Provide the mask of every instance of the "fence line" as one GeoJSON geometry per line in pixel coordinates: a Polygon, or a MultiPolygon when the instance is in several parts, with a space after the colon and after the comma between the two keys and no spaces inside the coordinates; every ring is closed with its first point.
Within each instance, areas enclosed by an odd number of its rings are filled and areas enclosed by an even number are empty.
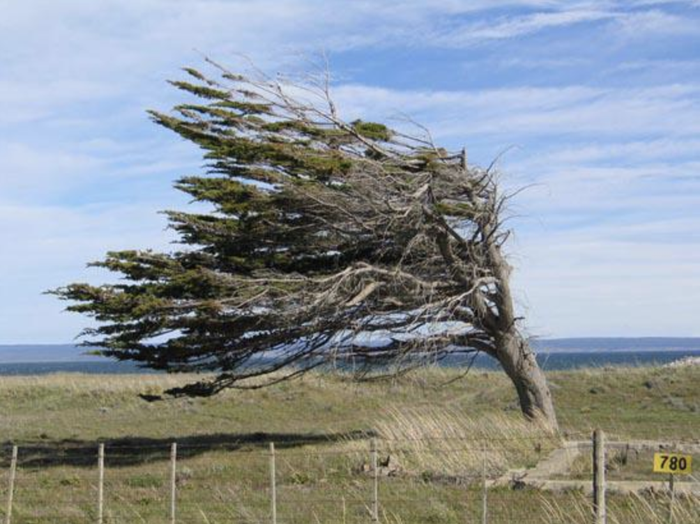
{"type": "Polygon", "coordinates": [[[482,510],[482,524],[488,524],[488,489],[486,481],[486,453],[482,450],[482,510]]]}
{"type": "Polygon", "coordinates": [[[603,431],[599,429],[594,431],[592,449],[593,455],[592,459],[593,467],[593,502],[595,514],[596,524],[606,524],[607,519],[606,512],[606,488],[605,467],[606,463],[605,456],[605,439],[603,431]]]}
{"type": "MultiPolygon", "coordinates": [[[[311,503],[327,502],[336,505],[343,520],[358,518],[365,510],[365,517],[376,523],[380,522],[381,514],[385,514],[388,503],[415,501],[415,497],[394,493],[394,481],[379,482],[382,477],[392,477],[392,454],[424,454],[436,456],[462,452],[480,453],[480,471],[470,472],[461,472],[453,477],[447,476],[446,480],[454,491],[466,490],[460,498],[463,510],[480,516],[482,524],[499,522],[499,512],[490,510],[497,507],[498,496],[489,497],[490,486],[495,484],[494,473],[489,474],[489,454],[496,451],[508,453],[510,449],[496,446],[495,442],[531,443],[546,441],[548,436],[539,437],[493,439],[489,441],[472,439],[471,445],[453,446],[450,442],[458,438],[432,439],[389,439],[381,441],[383,448],[379,447],[377,438],[370,439],[369,455],[366,449],[281,451],[285,458],[302,457],[308,459],[326,457],[332,461],[333,457],[344,456],[356,458],[364,456],[368,463],[365,477],[371,487],[371,492],[362,494],[361,482],[354,488],[358,494],[354,497],[352,489],[335,497],[312,497],[306,492],[300,499],[298,487],[310,482],[289,463],[282,462],[281,466],[290,469],[293,473],[283,485],[282,494],[286,495],[288,490],[295,499],[289,500],[284,496],[280,500],[278,490],[279,474],[278,453],[273,442],[269,442],[269,452],[252,451],[260,456],[269,455],[269,484],[261,483],[257,488],[260,498],[269,497],[270,514],[267,518],[249,515],[244,518],[244,522],[271,522],[275,524],[291,522],[285,515],[309,513],[311,503]],[[404,443],[408,442],[423,443],[427,448],[393,447],[393,443],[404,443]],[[471,502],[469,496],[474,490],[474,486],[480,487],[481,505],[475,500],[471,502]],[[389,453],[387,459],[380,463],[379,456],[381,450],[389,453]],[[435,442],[446,443],[447,447],[433,447],[435,442]],[[284,517],[278,520],[279,503],[284,517]],[[298,511],[293,505],[301,505],[298,511]],[[467,488],[461,487],[464,481],[467,488]]],[[[99,524],[128,521],[128,517],[105,513],[105,490],[114,489],[113,482],[135,477],[120,469],[133,464],[119,464],[111,468],[108,477],[111,481],[105,485],[105,462],[115,455],[111,452],[122,450],[120,445],[113,449],[102,441],[97,445],[96,462],[97,469],[96,482],[96,500],[89,496],[85,500],[69,499],[75,506],[76,512],[83,502],[95,501],[89,505],[95,510],[85,510],[82,517],[42,513],[37,519],[46,518],[50,520],[73,520],[81,522],[95,522],[99,524]]],[[[202,507],[202,503],[190,501],[187,496],[179,497],[178,490],[186,488],[186,483],[193,473],[186,463],[179,464],[181,445],[173,441],[170,446],[168,475],[167,492],[168,506],[167,517],[170,524],[187,521],[179,515],[183,512],[206,509],[209,515],[216,515],[215,507],[202,507]],[[184,488],[179,487],[182,479],[184,488]]],[[[606,459],[606,438],[602,431],[596,430],[589,441],[592,450],[591,469],[592,477],[591,482],[593,515],[589,524],[607,524],[606,486],[606,468],[609,463],[606,459]]],[[[25,469],[19,458],[19,448],[13,445],[9,470],[4,524],[13,524],[13,504],[19,500],[20,504],[35,501],[41,507],[41,497],[33,498],[28,486],[23,484],[18,495],[15,484],[18,471],[40,473],[51,470],[47,468],[34,467],[25,469]]],[[[126,483],[128,488],[145,490],[146,500],[155,499],[161,484],[158,475],[148,472],[137,477],[132,484],[126,483]]],[[[92,458],[89,462],[83,457],[64,457],[72,460],[56,461],[62,465],[75,466],[84,469],[95,468],[94,455],[90,454],[92,458]]],[[[674,509],[679,502],[674,492],[673,477],[670,478],[668,496],[668,522],[673,523],[676,516],[674,509]]],[[[243,508],[231,506],[229,497],[226,511],[221,511],[221,515],[243,514],[243,508]]],[[[58,486],[68,486],[79,485],[81,479],[59,479],[58,486]]],[[[27,446],[28,453],[22,452],[22,460],[30,462],[36,458],[30,453],[37,448],[27,446]]],[[[410,483],[419,482],[422,474],[414,472],[404,479],[410,483]]],[[[558,449],[578,449],[577,446],[561,445],[558,449]]],[[[224,490],[220,495],[222,501],[231,495],[224,490]]],[[[251,451],[228,450],[234,453],[251,453],[251,451]]],[[[222,451],[219,447],[209,447],[213,451],[222,451]]],[[[313,467],[313,463],[306,462],[306,468],[313,467]]],[[[21,524],[22,511],[17,514],[21,524]]],[[[436,484],[435,490],[445,488],[436,484]]],[[[63,471],[64,475],[77,474],[63,471]]],[[[520,521],[528,522],[524,516],[520,521]]],[[[117,495],[109,500],[119,499],[117,495]]],[[[196,446],[201,450],[205,446],[196,446]]],[[[49,447],[43,446],[45,452],[49,447]]],[[[308,443],[307,439],[300,442],[308,443]]],[[[134,464],[139,465],[138,459],[134,464]]],[[[352,444],[352,440],[345,443],[352,444]]]]}
{"type": "Polygon", "coordinates": [[[98,514],[97,519],[98,524],[103,524],[104,518],[104,443],[100,443],[98,450],[98,497],[97,510],[98,514]]]}
{"type": "Polygon", "coordinates": [[[269,443],[270,455],[270,494],[271,512],[272,524],[277,524],[277,503],[276,480],[276,458],[274,441],[269,443]]]}
{"type": "Polygon", "coordinates": [[[176,524],[176,506],[177,484],[177,443],[173,442],[171,445],[170,458],[170,524],[176,524]]]}
{"type": "Polygon", "coordinates": [[[371,444],[371,462],[373,481],[372,513],[372,522],[379,523],[379,483],[378,460],[378,452],[376,439],[372,439],[371,444]]]}
{"type": "Polygon", "coordinates": [[[5,520],[5,524],[11,524],[15,484],[16,472],[18,457],[18,447],[13,445],[12,449],[11,462],[9,475],[7,499],[5,520]]]}

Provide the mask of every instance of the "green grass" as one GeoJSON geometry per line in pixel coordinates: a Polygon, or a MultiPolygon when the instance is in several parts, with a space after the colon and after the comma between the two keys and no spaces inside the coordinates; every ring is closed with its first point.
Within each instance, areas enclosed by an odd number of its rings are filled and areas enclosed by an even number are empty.
{"type": "MultiPolygon", "coordinates": [[[[38,377],[5,377],[0,380],[0,429],[5,440],[22,446],[15,498],[15,522],[94,522],[96,494],[96,441],[107,442],[106,502],[108,522],[167,522],[170,441],[178,441],[178,522],[269,522],[269,441],[275,441],[280,522],[367,522],[372,489],[369,448],[372,435],[377,439],[381,461],[390,456],[391,475],[379,479],[383,523],[463,522],[480,518],[480,475],[484,464],[492,477],[510,468],[532,466],[560,443],[560,438],[521,420],[512,387],[501,373],[473,372],[465,379],[440,387],[457,375],[452,370],[428,369],[393,382],[358,384],[337,375],[317,374],[259,391],[230,391],[210,399],[181,399],[147,404],[137,393],[157,394],[189,379],[181,376],[125,376],[57,375],[38,377]]],[[[700,369],[617,368],[549,373],[563,434],[570,439],[587,439],[592,428],[601,427],[615,440],[660,438],[689,441],[700,435],[700,369]]],[[[587,516],[586,501],[576,492],[557,494],[497,487],[489,492],[491,522],[562,522],[562,513],[573,522],[584,522],[561,508],[573,508],[587,516]]],[[[663,494],[642,498],[613,498],[612,522],[656,523],[665,510],[663,494]]],[[[695,522],[697,501],[680,500],[680,507],[688,506],[687,522],[695,522]]],[[[623,475],[643,474],[643,463],[623,475]]],[[[0,479],[0,501],[4,500],[5,479],[0,479]]],[[[7,453],[2,467],[7,472],[7,453]]]]}

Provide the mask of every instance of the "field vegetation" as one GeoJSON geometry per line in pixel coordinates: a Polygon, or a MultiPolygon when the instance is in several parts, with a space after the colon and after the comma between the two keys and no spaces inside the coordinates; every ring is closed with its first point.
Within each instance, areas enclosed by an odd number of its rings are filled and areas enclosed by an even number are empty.
{"type": "MultiPolygon", "coordinates": [[[[186,376],[164,375],[103,376],[71,374],[29,377],[3,377],[0,381],[0,429],[4,438],[2,470],[7,471],[9,444],[20,445],[20,467],[17,475],[14,522],[93,522],[95,517],[97,442],[106,443],[105,522],[168,522],[169,445],[178,442],[178,522],[269,522],[269,442],[276,442],[279,522],[368,522],[372,498],[370,443],[376,441],[380,467],[380,521],[390,523],[458,523],[480,519],[483,471],[490,481],[513,469],[531,467],[566,440],[587,440],[593,428],[602,427],[613,440],[663,439],[692,444],[700,435],[700,368],[606,368],[549,373],[562,431],[559,435],[522,419],[511,384],[502,373],[474,371],[462,381],[457,370],[430,368],[390,382],[354,383],[341,374],[316,373],[263,390],[229,391],[215,397],[145,402],[139,394],[156,395],[193,379],[186,376]]],[[[515,490],[516,484],[488,490],[489,522],[591,522],[587,496],[576,490],[554,493],[528,488],[515,490]]],[[[610,518],[613,523],[667,522],[667,499],[663,489],[638,496],[610,496],[610,518]]],[[[676,522],[700,522],[699,501],[682,496],[677,502],[676,522]]],[[[586,478],[586,461],[576,464],[571,478],[586,478]]],[[[639,461],[634,462],[635,474],[650,476],[639,461]]]]}

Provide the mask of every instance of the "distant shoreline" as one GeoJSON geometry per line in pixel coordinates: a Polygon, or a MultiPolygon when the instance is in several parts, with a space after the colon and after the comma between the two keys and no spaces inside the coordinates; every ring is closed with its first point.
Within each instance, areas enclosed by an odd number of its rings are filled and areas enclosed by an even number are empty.
{"type": "MultiPolygon", "coordinates": [[[[619,350],[615,351],[596,350],[582,351],[550,351],[540,350],[537,355],[538,360],[543,369],[549,371],[607,367],[636,367],[663,366],[679,360],[690,358],[700,358],[700,349],[673,349],[663,350],[644,349],[636,351],[619,350]]],[[[156,374],[164,372],[141,367],[137,363],[126,361],[121,362],[102,357],[87,357],[81,360],[68,361],[0,362],[0,376],[32,376],[59,373],[107,374],[156,374]]],[[[498,369],[498,362],[483,354],[478,354],[472,362],[473,355],[448,357],[437,365],[444,367],[465,367],[472,366],[477,369],[488,370],[498,369]]]]}
{"type": "MultiPolygon", "coordinates": [[[[622,353],[627,352],[642,353],[663,351],[668,352],[700,351],[700,337],[577,337],[568,338],[534,339],[532,344],[535,351],[542,354],[589,353],[622,353]]],[[[0,365],[11,364],[38,364],[115,362],[105,357],[84,354],[97,349],[68,344],[0,344],[0,365]]]]}

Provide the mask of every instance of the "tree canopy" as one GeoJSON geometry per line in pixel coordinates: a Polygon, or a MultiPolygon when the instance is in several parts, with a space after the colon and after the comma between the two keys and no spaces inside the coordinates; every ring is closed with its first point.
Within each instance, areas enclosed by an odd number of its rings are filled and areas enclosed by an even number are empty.
{"type": "Polygon", "coordinates": [[[174,186],[210,208],[207,212],[166,211],[171,227],[179,234],[180,246],[171,252],[133,251],[109,252],[104,260],[92,264],[123,275],[118,284],[95,286],[76,282],[54,292],[72,302],[67,309],[92,316],[99,323],[84,333],[89,344],[101,347],[105,355],[163,370],[214,372],[172,394],[208,395],[229,387],[258,387],[297,375],[331,361],[349,363],[360,372],[379,369],[392,374],[457,353],[484,352],[499,360],[514,382],[525,414],[555,419],[548,390],[525,339],[518,329],[508,282],[510,271],[500,249],[510,233],[501,224],[505,200],[492,170],[467,165],[464,151],[450,152],[435,145],[425,129],[413,136],[376,122],[342,120],[331,97],[327,75],[291,83],[259,73],[237,74],[209,60],[217,72],[215,79],[187,67],[188,79],[170,82],[192,99],[167,113],[151,111],[152,120],[202,148],[206,162],[205,173],[181,177],[174,186]]]}

